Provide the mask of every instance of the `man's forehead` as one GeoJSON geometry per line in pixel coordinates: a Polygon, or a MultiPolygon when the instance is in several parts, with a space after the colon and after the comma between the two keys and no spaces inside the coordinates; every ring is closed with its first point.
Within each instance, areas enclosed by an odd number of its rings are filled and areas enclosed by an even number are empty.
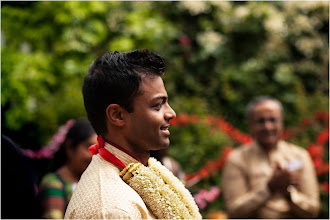
{"type": "Polygon", "coordinates": [[[160,99],[167,98],[167,93],[164,86],[163,81],[161,77],[156,75],[151,75],[153,76],[145,76],[141,78],[141,82],[139,90],[139,94],[143,96],[149,96],[151,100],[152,99],[160,99]]]}
{"type": "Polygon", "coordinates": [[[278,110],[279,114],[281,109],[280,106],[277,102],[271,100],[267,100],[267,101],[262,102],[254,106],[256,107],[253,108],[253,112],[259,112],[263,111],[272,112],[277,112],[278,110]]]}
{"type": "Polygon", "coordinates": [[[141,83],[143,82],[150,83],[150,82],[152,83],[153,81],[160,80],[162,81],[162,77],[154,74],[146,75],[145,74],[141,76],[141,83]]]}

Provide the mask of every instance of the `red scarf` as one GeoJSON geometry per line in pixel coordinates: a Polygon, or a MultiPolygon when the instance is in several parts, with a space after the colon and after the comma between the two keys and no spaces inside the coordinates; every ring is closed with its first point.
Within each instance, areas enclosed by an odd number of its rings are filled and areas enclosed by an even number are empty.
{"type": "Polygon", "coordinates": [[[98,136],[97,139],[98,144],[95,144],[89,147],[88,150],[94,155],[96,155],[98,152],[102,158],[111,163],[122,168],[124,168],[127,166],[115,156],[107,150],[104,148],[105,142],[103,138],[98,136]]]}

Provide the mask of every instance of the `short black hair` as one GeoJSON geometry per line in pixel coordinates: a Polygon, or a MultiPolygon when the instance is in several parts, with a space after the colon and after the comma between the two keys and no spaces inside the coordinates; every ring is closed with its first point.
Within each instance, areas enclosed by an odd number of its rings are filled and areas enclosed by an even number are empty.
{"type": "Polygon", "coordinates": [[[265,96],[259,96],[255,98],[251,101],[249,103],[247,106],[246,111],[246,118],[248,121],[250,120],[252,116],[252,112],[254,108],[256,105],[266,101],[273,101],[277,103],[280,109],[282,120],[284,116],[284,112],[283,107],[281,102],[275,98],[267,95],[263,95],[265,96]]]}
{"type": "Polygon", "coordinates": [[[142,76],[147,76],[152,75],[163,76],[165,69],[165,63],[163,58],[150,50],[144,49],[125,52],[114,51],[106,53],[95,60],[90,67],[88,73],[85,78],[82,89],[84,103],[88,118],[93,127],[98,135],[102,135],[107,132],[106,121],[106,108],[111,104],[117,104],[119,105],[129,112],[133,112],[134,100],[135,96],[138,95],[142,76]]]}

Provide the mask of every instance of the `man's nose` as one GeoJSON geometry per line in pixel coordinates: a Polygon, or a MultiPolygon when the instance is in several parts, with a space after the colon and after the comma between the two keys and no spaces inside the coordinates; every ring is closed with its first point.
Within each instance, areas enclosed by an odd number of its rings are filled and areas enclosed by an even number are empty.
{"type": "Polygon", "coordinates": [[[168,109],[165,113],[165,119],[168,120],[174,119],[176,117],[176,113],[175,112],[170,106],[171,105],[168,105],[168,109]]]}
{"type": "Polygon", "coordinates": [[[266,120],[264,123],[264,128],[267,129],[272,129],[274,127],[275,123],[269,120],[266,120]]]}

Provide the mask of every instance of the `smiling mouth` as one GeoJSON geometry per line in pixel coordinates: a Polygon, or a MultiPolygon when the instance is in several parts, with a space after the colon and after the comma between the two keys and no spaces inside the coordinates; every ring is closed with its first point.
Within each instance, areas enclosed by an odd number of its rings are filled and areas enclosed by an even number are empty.
{"type": "Polygon", "coordinates": [[[159,128],[162,130],[167,130],[170,126],[171,125],[167,124],[162,126],[159,128]]]}
{"type": "Polygon", "coordinates": [[[270,131],[267,131],[263,132],[263,135],[266,136],[272,136],[276,135],[276,132],[270,131]]]}
{"type": "Polygon", "coordinates": [[[169,130],[167,129],[171,126],[168,124],[164,126],[159,127],[161,128],[160,129],[165,135],[169,136],[170,134],[169,130]]]}

